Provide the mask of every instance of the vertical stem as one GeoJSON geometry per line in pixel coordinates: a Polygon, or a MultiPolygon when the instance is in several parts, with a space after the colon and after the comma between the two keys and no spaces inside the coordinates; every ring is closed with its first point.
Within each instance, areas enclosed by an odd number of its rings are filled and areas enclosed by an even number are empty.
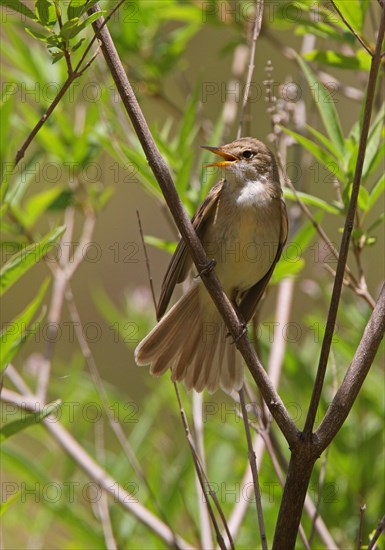
{"type": "MultiPolygon", "coordinates": [[[[294,550],[298,531],[305,499],[313,467],[317,457],[307,456],[304,457],[302,452],[298,454],[294,452],[291,457],[287,478],[283,493],[282,500],[277,521],[273,543],[272,550],[294,550]]],[[[302,446],[301,451],[306,450],[302,446]]]]}
{"type": "Polygon", "coordinates": [[[248,456],[253,479],[254,490],[256,502],[257,515],[258,519],[261,542],[263,550],[268,550],[263,514],[259,484],[256,456],[253,448],[251,436],[244,395],[243,386],[239,392],[240,401],[248,448],[248,456]]]}

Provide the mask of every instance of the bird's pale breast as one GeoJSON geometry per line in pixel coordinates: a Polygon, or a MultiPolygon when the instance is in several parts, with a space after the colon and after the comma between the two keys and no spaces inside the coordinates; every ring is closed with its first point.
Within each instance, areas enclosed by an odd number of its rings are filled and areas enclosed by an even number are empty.
{"type": "Polygon", "coordinates": [[[204,240],[204,245],[208,256],[216,260],[216,272],[226,293],[230,295],[234,289],[245,290],[251,287],[263,277],[269,269],[276,255],[280,236],[280,202],[278,198],[273,198],[265,191],[263,182],[249,182],[242,187],[224,189],[218,202],[214,218],[214,222],[207,230],[204,240]]]}

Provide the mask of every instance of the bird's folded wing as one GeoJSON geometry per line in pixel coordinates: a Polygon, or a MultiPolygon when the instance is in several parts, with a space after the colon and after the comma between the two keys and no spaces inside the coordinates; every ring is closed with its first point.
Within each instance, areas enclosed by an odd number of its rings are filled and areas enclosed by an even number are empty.
{"type": "MultiPolygon", "coordinates": [[[[192,264],[192,260],[185,243],[182,238],[179,242],[166,273],[162,284],[161,293],[157,309],[157,317],[158,321],[164,315],[176,284],[184,281],[192,264]]],[[[201,240],[204,233],[206,222],[210,213],[217,202],[224,182],[222,180],[215,185],[201,204],[191,221],[198,236],[201,240]]]]}
{"type": "Polygon", "coordinates": [[[242,316],[242,320],[246,323],[249,322],[254,313],[258,303],[262,296],[271,277],[277,263],[280,257],[288,235],[288,221],[286,207],[283,201],[281,199],[281,228],[279,245],[273,262],[270,268],[263,278],[245,292],[242,297],[238,307],[239,311],[242,316]]]}

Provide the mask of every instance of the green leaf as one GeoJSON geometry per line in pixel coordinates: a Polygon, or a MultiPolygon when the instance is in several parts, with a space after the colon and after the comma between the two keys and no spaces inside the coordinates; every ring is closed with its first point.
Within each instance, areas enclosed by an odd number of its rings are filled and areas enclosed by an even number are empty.
{"type": "MultiPolygon", "coordinates": [[[[300,200],[306,204],[311,204],[309,205],[315,206],[326,212],[333,214],[340,214],[341,210],[338,208],[320,198],[301,192],[297,191],[297,195],[300,200]]],[[[296,196],[293,191],[287,188],[284,188],[283,193],[284,197],[290,200],[297,201],[296,196]]]]}
{"type": "Polygon", "coordinates": [[[370,128],[365,153],[364,165],[363,170],[363,179],[365,179],[370,170],[371,165],[373,161],[380,146],[381,138],[384,133],[384,126],[383,124],[384,120],[385,106],[384,104],[380,107],[379,111],[370,128]]]}
{"type": "Polygon", "coordinates": [[[367,230],[367,234],[371,232],[379,225],[385,220],[385,212],[381,212],[380,216],[373,222],[367,230]]]}
{"type": "MultiPolygon", "coordinates": [[[[354,45],[355,41],[355,38],[348,29],[345,30],[337,27],[331,26],[330,23],[323,23],[320,21],[305,21],[295,26],[294,31],[295,35],[302,36],[306,34],[312,34],[320,37],[327,40],[334,40],[341,42],[345,44],[354,45]]],[[[327,18],[327,15],[323,16],[327,18]]]]}
{"type": "Polygon", "coordinates": [[[371,66],[371,57],[366,50],[360,50],[355,53],[355,55],[349,56],[344,55],[332,50],[327,50],[325,51],[313,51],[306,53],[303,57],[308,60],[342,69],[355,70],[369,71],[371,66]]]}
{"type": "Polygon", "coordinates": [[[63,185],[59,185],[41,192],[31,197],[27,202],[23,209],[21,222],[25,228],[30,229],[44,212],[51,207],[51,206],[63,192],[63,185]]]}
{"type": "MultiPolygon", "coordinates": [[[[13,96],[9,96],[5,98],[7,99],[1,101],[0,106],[0,117],[1,121],[0,130],[0,154],[1,180],[2,182],[6,171],[9,170],[10,167],[6,165],[7,157],[10,144],[10,133],[12,118],[15,106],[15,100],[13,96]]],[[[2,193],[6,193],[5,192],[2,188],[2,193]]],[[[2,198],[4,198],[4,194],[2,198]]]]}
{"type": "Polygon", "coordinates": [[[298,258],[294,261],[289,261],[289,259],[283,254],[276,266],[271,279],[271,284],[276,284],[280,281],[285,278],[292,277],[296,276],[305,266],[305,262],[303,258],[298,258]]]}
{"type": "Polygon", "coordinates": [[[45,418],[56,411],[59,407],[61,403],[61,399],[54,402],[46,405],[40,410],[18,420],[16,420],[5,425],[0,428],[0,443],[6,439],[33,425],[41,423],[45,418]]]}
{"type": "MultiPolygon", "coordinates": [[[[381,144],[378,148],[369,166],[368,165],[367,171],[365,175],[365,180],[367,180],[369,176],[373,174],[379,166],[384,164],[385,154],[385,141],[381,143],[381,144]]],[[[364,165],[365,167],[365,162],[364,165]]]]}
{"type": "Polygon", "coordinates": [[[47,41],[49,37],[49,35],[44,35],[35,31],[32,29],[26,27],[25,30],[29,35],[36,39],[45,43],[47,43],[47,41]]]}
{"type": "Polygon", "coordinates": [[[308,82],[309,86],[313,93],[314,99],[324,125],[330,139],[338,151],[341,156],[344,152],[344,140],[341,126],[338,114],[333,101],[332,97],[307,64],[300,56],[296,54],[297,60],[308,82]]]}
{"type": "Polygon", "coordinates": [[[87,0],[71,0],[70,4],[68,5],[67,12],[67,16],[68,20],[74,19],[75,18],[79,18],[86,11],[87,7],[87,0]]]}
{"type": "Polygon", "coordinates": [[[35,11],[38,19],[40,23],[44,26],[51,26],[55,24],[57,20],[57,16],[55,6],[48,0],[37,0],[35,6],[35,11]]]}
{"type": "Polygon", "coordinates": [[[57,240],[61,237],[65,230],[65,226],[61,226],[56,228],[46,235],[40,242],[34,243],[25,248],[10,258],[0,270],[0,297],[23,275],[34,265],[41,260],[55,244],[57,240]]]}
{"type": "Polygon", "coordinates": [[[383,174],[372,188],[368,201],[368,210],[370,210],[384,192],[385,190],[385,174],[383,174]]]}
{"type": "Polygon", "coordinates": [[[361,185],[359,190],[358,201],[358,207],[364,212],[366,212],[369,206],[369,200],[370,198],[369,193],[367,189],[361,185]]]}
{"type": "Polygon", "coordinates": [[[0,6],[4,6],[10,8],[16,12],[17,12],[33,20],[36,20],[36,15],[24,4],[19,0],[0,0],[0,6]]]}
{"type": "Polygon", "coordinates": [[[95,21],[102,15],[107,12],[104,10],[92,14],[83,21],[82,22],[79,18],[75,18],[66,22],[63,26],[61,30],[61,35],[65,40],[69,40],[73,38],[83,30],[89,25],[95,21]]]}
{"type": "Polygon", "coordinates": [[[80,19],[77,17],[65,22],[60,31],[60,35],[62,36],[64,40],[68,40],[75,36],[75,35],[82,30],[77,28],[80,27],[80,19]]]}
{"type": "Polygon", "coordinates": [[[1,506],[0,509],[0,519],[10,507],[18,501],[21,495],[21,489],[8,498],[5,502],[3,501],[1,506]]]}
{"type": "Polygon", "coordinates": [[[359,34],[362,32],[365,19],[366,12],[368,7],[368,0],[335,0],[335,3],[341,13],[354,30],[359,34]]]}
{"type": "Polygon", "coordinates": [[[345,184],[347,184],[347,180],[345,175],[340,168],[338,160],[329,153],[312,141],[298,133],[281,126],[280,127],[283,131],[289,135],[290,135],[316,158],[326,168],[340,181],[345,184]]]}
{"type": "Polygon", "coordinates": [[[175,251],[177,244],[175,241],[169,241],[155,237],[155,236],[146,235],[144,238],[145,243],[155,247],[156,248],[163,250],[171,254],[173,254],[175,251]]]}
{"type": "MultiPolygon", "coordinates": [[[[290,242],[288,242],[278,263],[272,275],[272,283],[275,284],[285,277],[297,275],[306,264],[302,256],[314,237],[316,230],[312,222],[306,223],[299,229],[290,242]]],[[[317,222],[320,222],[323,214],[321,212],[315,216],[317,222]]]]}
{"type": "Polygon", "coordinates": [[[6,324],[4,329],[0,333],[1,350],[0,359],[0,372],[3,372],[7,365],[12,359],[22,345],[35,331],[39,324],[37,323],[31,327],[29,326],[43,299],[49,284],[49,279],[46,279],[42,285],[33,301],[24,309],[22,313],[12,320],[12,322],[6,324]]]}
{"type": "Polygon", "coordinates": [[[331,141],[325,136],[320,132],[316,130],[311,126],[307,124],[305,124],[305,126],[306,130],[310,132],[313,136],[317,138],[319,142],[327,148],[331,154],[339,159],[342,159],[338,152],[331,141]]]}

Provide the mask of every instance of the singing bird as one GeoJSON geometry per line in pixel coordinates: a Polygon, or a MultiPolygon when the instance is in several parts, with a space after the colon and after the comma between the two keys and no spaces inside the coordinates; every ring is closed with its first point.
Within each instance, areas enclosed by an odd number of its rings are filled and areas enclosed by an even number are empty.
{"type": "MultiPolygon", "coordinates": [[[[242,322],[246,324],[252,317],[268,283],[287,239],[288,227],[286,208],[283,200],[277,165],[274,155],[261,141],[249,136],[219,147],[203,147],[219,156],[222,160],[206,165],[222,167],[224,178],[214,185],[192,219],[193,226],[202,243],[207,255],[215,261],[215,271],[226,294],[233,304],[242,322]]],[[[185,243],[181,238],[164,278],[157,310],[158,325],[140,342],[135,351],[135,360],[138,365],[151,365],[150,372],[156,376],[161,375],[171,368],[173,381],[183,381],[188,389],[194,388],[198,393],[206,387],[212,394],[220,386],[224,391],[239,390],[243,384],[243,365],[218,311],[194,267],[185,243]],[[176,284],[184,281],[191,270],[193,274],[192,282],[178,302],[165,314],[167,307],[176,284]]]]}

